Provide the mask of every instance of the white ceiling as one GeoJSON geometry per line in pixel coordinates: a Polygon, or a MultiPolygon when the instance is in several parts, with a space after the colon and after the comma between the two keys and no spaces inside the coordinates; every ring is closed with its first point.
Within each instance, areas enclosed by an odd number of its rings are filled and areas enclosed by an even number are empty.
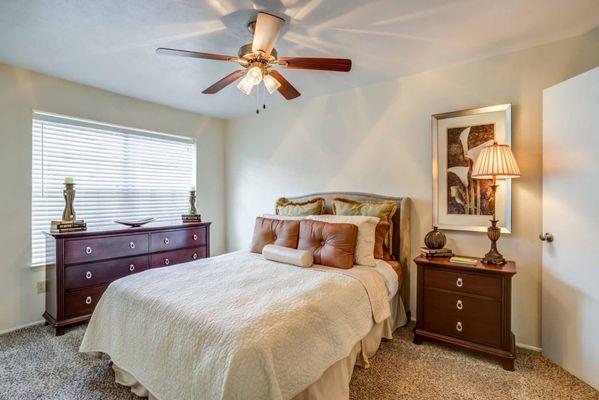
{"type": "MultiPolygon", "coordinates": [[[[287,14],[291,19],[288,29],[276,46],[280,56],[333,57],[353,59],[353,70],[349,73],[287,70],[282,73],[302,94],[299,100],[394,78],[444,65],[520,49],[584,33],[599,25],[599,0],[272,0],[26,0],[0,0],[0,61],[126,95],[204,114],[227,117],[255,112],[256,96],[244,96],[233,84],[215,95],[203,95],[201,91],[237,68],[237,64],[232,63],[155,55],[154,50],[160,46],[231,55],[236,55],[240,46],[252,40],[245,26],[255,9],[287,14]]],[[[274,106],[286,102],[278,93],[266,98],[267,105],[274,106]]]]}

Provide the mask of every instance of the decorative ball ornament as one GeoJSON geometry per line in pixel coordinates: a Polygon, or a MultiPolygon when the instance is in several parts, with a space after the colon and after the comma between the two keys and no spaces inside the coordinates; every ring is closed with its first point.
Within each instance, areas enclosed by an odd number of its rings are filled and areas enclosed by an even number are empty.
{"type": "Polygon", "coordinates": [[[441,249],[445,246],[446,242],[446,236],[440,231],[439,231],[437,226],[434,226],[432,231],[426,234],[424,241],[427,248],[432,249],[441,249]]]}

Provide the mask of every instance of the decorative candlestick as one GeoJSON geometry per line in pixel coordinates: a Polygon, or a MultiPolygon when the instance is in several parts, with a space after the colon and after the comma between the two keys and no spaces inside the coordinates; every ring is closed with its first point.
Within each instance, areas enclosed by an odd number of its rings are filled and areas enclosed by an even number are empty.
{"type": "Polygon", "coordinates": [[[190,189],[189,204],[190,202],[189,211],[189,215],[195,215],[197,214],[196,203],[196,192],[195,187],[192,187],[191,191],[190,189]]]}
{"type": "Polygon", "coordinates": [[[74,184],[73,178],[65,178],[64,183],[66,188],[63,190],[63,194],[65,201],[65,207],[63,211],[62,217],[62,221],[71,222],[76,220],[76,213],[73,207],[75,197],[75,193],[74,184]]]}
{"type": "Polygon", "coordinates": [[[197,223],[201,222],[201,215],[197,213],[196,204],[196,186],[191,186],[189,193],[189,207],[188,214],[184,214],[181,216],[184,223],[197,223]]]}

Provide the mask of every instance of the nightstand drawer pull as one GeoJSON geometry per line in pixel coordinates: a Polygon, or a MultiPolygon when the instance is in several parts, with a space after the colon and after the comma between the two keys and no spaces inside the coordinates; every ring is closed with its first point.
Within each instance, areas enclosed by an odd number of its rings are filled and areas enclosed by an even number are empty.
{"type": "Polygon", "coordinates": [[[88,280],[92,278],[92,273],[91,271],[87,271],[85,275],[86,279],[88,279],[88,280]]]}
{"type": "Polygon", "coordinates": [[[167,246],[170,242],[170,241],[168,237],[167,236],[164,240],[164,242],[167,246]]]}
{"type": "Polygon", "coordinates": [[[462,325],[462,323],[461,322],[457,322],[456,326],[456,330],[459,332],[461,332],[463,328],[462,325]]]}
{"type": "Polygon", "coordinates": [[[131,249],[135,249],[136,246],[134,242],[130,242],[129,245],[129,246],[131,249]]]}
{"type": "Polygon", "coordinates": [[[92,303],[92,298],[91,296],[87,296],[85,300],[85,302],[88,306],[89,305],[92,303]]]}
{"type": "Polygon", "coordinates": [[[167,257],[164,261],[165,266],[166,265],[169,265],[170,263],[170,261],[167,257]]]}
{"type": "Polygon", "coordinates": [[[90,254],[92,253],[92,248],[89,246],[87,246],[85,250],[85,253],[89,255],[90,254]]]}
{"type": "Polygon", "coordinates": [[[192,259],[193,258],[195,260],[196,260],[198,256],[197,253],[193,253],[192,259]]]}
{"type": "Polygon", "coordinates": [[[198,238],[197,234],[193,234],[193,239],[194,241],[198,239],[198,238]]]}
{"type": "Polygon", "coordinates": [[[130,272],[132,272],[136,269],[135,268],[134,264],[130,264],[129,269],[130,272]]]}
{"type": "Polygon", "coordinates": [[[463,309],[463,305],[462,300],[457,300],[456,306],[458,310],[462,310],[463,309]]]}
{"type": "Polygon", "coordinates": [[[458,279],[457,277],[456,286],[458,287],[462,287],[463,285],[463,281],[461,277],[459,277],[458,279]]]}

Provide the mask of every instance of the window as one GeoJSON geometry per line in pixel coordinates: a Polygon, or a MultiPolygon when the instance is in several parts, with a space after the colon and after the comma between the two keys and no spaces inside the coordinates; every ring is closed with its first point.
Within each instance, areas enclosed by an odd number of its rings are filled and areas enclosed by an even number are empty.
{"type": "Polygon", "coordinates": [[[84,219],[90,227],[111,224],[115,219],[150,217],[161,219],[180,219],[180,215],[188,210],[189,189],[196,183],[196,144],[194,139],[127,128],[38,112],[33,112],[32,124],[32,266],[45,264],[45,238],[42,232],[50,229],[51,220],[60,220],[64,206],[63,191],[65,177],[74,177],[76,194],[74,203],[77,219],[84,219]]]}

